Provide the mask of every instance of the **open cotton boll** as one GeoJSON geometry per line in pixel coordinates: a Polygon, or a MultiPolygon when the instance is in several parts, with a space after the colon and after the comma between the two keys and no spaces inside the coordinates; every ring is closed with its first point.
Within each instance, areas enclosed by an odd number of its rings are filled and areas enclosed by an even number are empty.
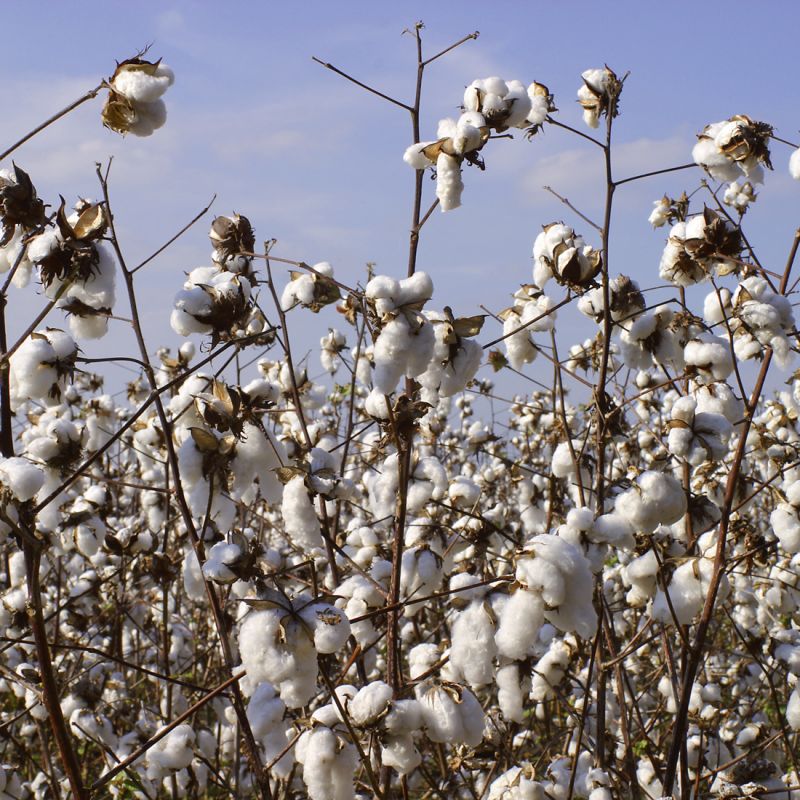
{"type": "Polygon", "coordinates": [[[531,681],[530,698],[537,702],[542,702],[555,696],[555,689],[562,681],[568,667],[572,652],[571,648],[562,640],[554,638],[544,656],[538,661],[534,667],[531,681]]]}
{"type": "Polygon", "coordinates": [[[789,175],[795,180],[800,180],[800,147],[792,152],[789,161],[789,175]]]}
{"type": "Polygon", "coordinates": [[[325,654],[335,653],[343,647],[349,638],[351,630],[349,621],[342,610],[327,603],[314,603],[305,605],[300,611],[300,616],[309,626],[313,632],[314,646],[317,652],[325,654]]]}
{"type": "Polygon", "coordinates": [[[438,155],[436,166],[437,174],[436,194],[442,211],[446,212],[461,207],[461,197],[464,186],[461,176],[461,168],[459,160],[443,152],[438,155]]]}
{"type": "Polygon", "coordinates": [[[303,476],[299,475],[294,477],[284,486],[281,507],[281,511],[289,542],[303,552],[310,555],[321,553],[324,547],[319,520],[306,488],[303,476]]]}
{"type": "Polygon", "coordinates": [[[296,746],[296,758],[303,766],[303,778],[310,800],[355,800],[354,776],[358,762],[358,753],[353,745],[338,738],[329,727],[319,727],[303,733],[296,746]]]}
{"type": "Polygon", "coordinates": [[[395,770],[401,775],[406,775],[412,772],[419,766],[422,760],[422,756],[417,748],[411,735],[385,736],[381,741],[381,756],[382,764],[395,770]]]}
{"type": "Polygon", "coordinates": [[[679,481],[670,474],[652,471],[646,471],[639,476],[636,486],[617,496],[615,503],[615,511],[630,523],[636,532],[652,533],[659,524],[667,525],[676,522],[686,513],[687,503],[685,492],[679,481]]]}
{"type": "Polygon", "coordinates": [[[145,103],[137,103],[134,108],[135,112],[135,119],[128,127],[126,131],[140,137],[146,137],[151,135],[156,130],[160,128],[165,124],[167,117],[167,112],[165,103],[160,98],[154,101],[145,103]]]}
{"type": "Polygon", "coordinates": [[[254,688],[261,682],[271,682],[288,708],[295,708],[305,705],[316,691],[317,663],[317,652],[307,630],[285,610],[277,608],[250,612],[241,625],[238,641],[242,663],[248,674],[248,684],[254,688]]]}
{"type": "Polygon", "coordinates": [[[137,103],[150,103],[159,99],[174,82],[174,72],[166,64],[160,63],[153,69],[146,69],[136,68],[136,65],[125,65],[118,70],[111,83],[112,88],[118,93],[137,103]]]}
{"type": "Polygon", "coordinates": [[[465,744],[474,748],[482,741],[485,722],[484,712],[476,697],[470,690],[455,683],[439,683],[428,680],[415,686],[415,693],[420,704],[422,725],[429,739],[434,742],[454,744],[465,744]]]}
{"type": "Polygon", "coordinates": [[[45,476],[41,468],[20,457],[12,457],[0,460],[0,483],[10,491],[18,501],[25,502],[34,498],[44,484],[45,476]]]}
{"type": "Polygon", "coordinates": [[[690,368],[696,381],[700,383],[707,383],[726,380],[733,371],[733,363],[729,344],[719,337],[709,336],[703,339],[694,339],[688,342],[684,349],[684,357],[687,368],[690,368]]]}
{"type": "Polygon", "coordinates": [[[153,745],[146,753],[147,775],[149,779],[159,781],[171,772],[186,768],[191,764],[194,754],[195,732],[189,724],[180,724],[162,739],[153,745]]]}
{"type": "Polygon", "coordinates": [[[791,555],[800,552],[800,516],[798,516],[798,510],[795,506],[788,503],[781,503],[770,513],[770,524],[775,535],[778,539],[782,550],[791,555]]]}
{"type": "Polygon", "coordinates": [[[414,169],[421,170],[433,165],[432,163],[424,153],[424,149],[436,142],[433,141],[427,141],[414,144],[406,148],[403,158],[405,162],[414,169]]]}
{"type": "Polygon", "coordinates": [[[543,785],[534,780],[534,769],[526,762],[522,767],[514,766],[493,780],[489,788],[487,800],[546,800],[547,796],[543,785]]]}
{"type": "Polygon", "coordinates": [[[266,682],[258,685],[247,705],[247,718],[250,723],[254,736],[261,744],[264,749],[267,762],[271,764],[271,771],[279,778],[286,778],[291,772],[293,765],[293,757],[291,749],[287,752],[274,764],[274,759],[285,750],[290,740],[288,735],[290,728],[283,718],[287,707],[277,695],[273,686],[266,682]]]}
{"type": "Polygon", "coordinates": [[[527,657],[535,642],[544,620],[544,602],[538,593],[521,588],[510,596],[501,613],[495,639],[498,653],[506,658],[521,660],[527,657]]]}
{"type": "Polygon", "coordinates": [[[626,596],[627,603],[634,607],[643,606],[655,595],[657,588],[658,561],[654,551],[650,549],[624,566],[621,572],[624,585],[631,587],[626,596]]]}
{"type": "Polygon", "coordinates": [[[373,681],[360,689],[348,704],[347,709],[351,721],[354,725],[362,727],[373,724],[388,708],[392,700],[393,693],[391,687],[383,681],[373,681]]]}
{"type": "Polygon", "coordinates": [[[786,721],[793,730],[800,730],[800,681],[795,686],[789,698],[786,708],[786,721]]]}
{"type": "Polygon", "coordinates": [[[207,579],[222,584],[229,584],[238,580],[238,575],[229,568],[236,565],[241,559],[243,555],[239,545],[222,541],[215,544],[207,553],[207,558],[201,570],[207,579]]]}
{"type": "Polygon", "coordinates": [[[473,688],[491,683],[493,675],[492,662],[497,650],[495,642],[495,625],[493,619],[482,600],[474,600],[464,610],[457,613],[451,628],[450,664],[464,679],[473,688]]]}

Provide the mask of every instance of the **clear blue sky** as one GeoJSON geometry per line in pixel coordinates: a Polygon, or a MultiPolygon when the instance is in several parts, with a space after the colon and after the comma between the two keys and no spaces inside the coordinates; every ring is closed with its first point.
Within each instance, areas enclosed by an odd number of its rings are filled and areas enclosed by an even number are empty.
{"type": "MultiPolygon", "coordinates": [[[[800,139],[800,95],[795,54],[800,7],[791,0],[754,5],[750,3],[539,2],[451,3],[306,2],[10,3],[4,6],[3,80],[0,86],[3,140],[7,143],[111,73],[115,64],[146,44],[176,71],[176,83],[166,95],[169,121],[149,139],[121,138],[101,128],[99,100],[85,106],[15,154],[48,202],[98,194],[93,163],[115,156],[110,182],[120,235],[133,263],[151,252],[217,194],[215,213],[242,212],[251,218],[259,238],[278,238],[277,254],[308,261],[330,260],[342,281],[357,281],[367,261],[377,262],[377,270],[401,277],[405,268],[413,173],[401,160],[411,129],[406,113],[367,94],[312,62],[315,54],[404,101],[413,98],[414,42],[402,30],[422,18],[426,53],[431,54],[471,31],[481,36],[430,67],[425,86],[423,137],[433,139],[438,118],[457,114],[464,85],[490,75],[545,82],[555,94],[561,120],[581,127],[575,96],[581,70],[607,63],[620,74],[630,69],[616,131],[618,177],[689,161],[695,134],[706,124],[740,112],[771,122],[786,139],[800,139]]],[[[464,207],[445,215],[437,212],[423,232],[419,266],[433,276],[438,307],[450,303],[458,312],[475,313],[480,302],[499,311],[519,284],[530,280],[530,249],[541,224],[561,218],[593,238],[587,226],[540,188],[548,183],[594,217],[601,215],[600,154],[573,137],[553,129],[535,140],[496,141],[484,150],[487,172],[465,171],[464,207]]],[[[653,199],[697,184],[688,171],[620,188],[612,245],[612,271],[630,273],[644,285],[654,285],[665,233],[646,224],[653,199]]],[[[208,262],[207,223],[203,222],[143,272],[140,286],[150,345],[176,343],[166,318],[185,271],[208,262]]],[[[751,216],[754,243],[767,263],[782,262],[800,212],[800,187],[785,174],[789,150],[775,147],[775,167],[751,216]]],[[[85,345],[86,354],[117,352],[129,342],[122,323],[114,324],[112,342],[85,345]]],[[[12,305],[13,320],[21,325],[41,302],[30,289],[12,305]]],[[[319,334],[341,321],[331,308],[318,318],[319,334]]]]}

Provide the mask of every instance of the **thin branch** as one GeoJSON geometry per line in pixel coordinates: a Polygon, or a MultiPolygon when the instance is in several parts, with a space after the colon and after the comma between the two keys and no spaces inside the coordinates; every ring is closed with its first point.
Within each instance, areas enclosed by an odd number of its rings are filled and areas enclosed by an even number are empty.
{"type": "Polygon", "coordinates": [[[558,193],[549,186],[545,184],[542,188],[557,198],[577,215],[597,231],[602,234],[602,228],[581,212],[565,197],[564,197],[558,193]]]}
{"type": "Polygon", "coordinates": [[[410,112],[414,112],[412,107],[372,87],[358,80],[331,64],[323,61],[315,56],[312,56],[312,60],[324,67],[341,76],[369,92],[389,102],[410,112]]]}

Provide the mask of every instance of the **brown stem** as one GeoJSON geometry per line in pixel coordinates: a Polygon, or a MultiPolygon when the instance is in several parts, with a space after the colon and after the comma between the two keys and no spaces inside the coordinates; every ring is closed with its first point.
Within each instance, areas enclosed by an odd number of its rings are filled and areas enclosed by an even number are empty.
{"type": "Polygon", "coordinates": [[[0,161],[6,158],[23,144],[35,136],[43,130],[88,100],[93,99],[104,86],[106,82],[103,82],[79,98],[33,129],[12,145],[2,153],[0,153],[0,161]]]}

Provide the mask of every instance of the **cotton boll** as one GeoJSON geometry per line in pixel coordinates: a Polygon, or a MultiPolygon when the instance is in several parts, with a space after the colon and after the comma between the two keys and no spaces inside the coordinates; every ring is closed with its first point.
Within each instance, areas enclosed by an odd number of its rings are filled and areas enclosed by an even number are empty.
{"type": "Polygon", "coordinates": [[[306,488],[303,476],[295,476],[284,486],[281,510],[289,541],[303,552],[310,554],[322,552],[324,547],[319,520],[314,509],[306,488]]]}
{"type": "Polygon", "coordinates": [[[615,503],[615,511],[629,522],[636,531],[651,533],[660,524],[671,524],[679,520],[686,512],[687,505],[686,496],[682,486],[671,474],[648,471],[640,475],[636,486],[617,496],[615,503]]]}
{"type": "Polygon", "coordinates": [[[537,702],[541,702],[554,697],[554,690],[561,682],[566,672],[571,656],[571,649],[563,640],[553,639],[546,653],[534,666],[530,692],[530,698],[537,702]]]}
{"type": "Polygon", "coordinates": [[[461,195],[464,187],[461,175],[461,168],[459,160],[443,152],[438,156],[436,165],[437,175],[436,195],[439,200],[442,211],[447,212],[461,206],[461,195]]]}
{"type": "Polygon", "coordinates": [[[432,163],[423,152],[426,148],[435,142],[431,141],[427,141],[411,145],[404,152],[403,160],[414,169],[421,170],[426,168],[432,166],[432,163]]]}
{"type": "Polygon", "coordinates": [[[318,727],[303,734],[296,745],[297,760],[303,765],[303,778],[310,800],[355,800],[354,776],[358,761],[358,755],[354,746],[339,739],[329,727],[318,727]]]}
{"type": "Polygon", "coordinates": [[[167,116],[166,106],[163,100],[158,99],[154,101],[146,103],[137,103],[135,107],[136,116],[134,121],[128,128],[127,132],[131,133],[137,136],[144,137],[150,136],[156,130],[160,128],[165,124],[167,116]]]}
{"type": "Polygon", "coordinates": [[[733,371],[733,362],[728,343],[717,337],[707,337],[705,340],[695,339],[688,342],[684,349],[684,356],[687,367],[692,369],[695,378],[698,382],[707,383],[726,380],[733,371]]]}
{"type": "Polygon", "coordinates": [[[0,481],[15,497],[18,501],[23,502],[30,500],[37,494],[44,484],[45,476],[41,468],[20,457],[12,457],[0,460],[0,481]]]}
{"type": "Polygon", "coordinates": [[[544,619],[544,602],[539,594],[521,588],[510,596],[501,613],[495,639],[498,653],[507,658],[521,660],[527,657],[537,637],[544,619]]]}
{"type": "Polygon", "coordinates": [[[187,724],[180,724],[147,751],[146,757],[147,769],[147,776],[152,780],[160,780],[171,772],[179,770],[189,766],[194,756],[193,749],[195,738],[194,730],[187,724]]]}
{"type": "Polygon", "coordinates": [[[312,629],[315,649],[320,653],[327,654],[336,652],[344,646],[351,633],[350,624],[343,612],[338,608],[325,603],[315,603],[306,606],[300,611],[300,615],[312,629]]]}
{"type": "Polygon", "coordinates": [[[626,596],[626,601],[633,607],[643,606],[655,595],[657,588],[658,561],[654,551],[650,549],[640,556],[634,559],[622,568],[622,577],[625,585],[631,587],[626,596]]]}
{"type": "Polygon", "coordinates": [[[381,745],[381,756],[382,764],[395,770],[401,775],[407,775],[414,771],[421,763],[422,757],[414,742],[413,737],[409,735],[387,736],[381,745]]]}
{"type": "Polygon", "coordinates": [[[789,173],[794,180],[800,180],[800,148],[793,151],[789,161],[789,173]]]}
{"type": "Polygon", "coordinates": [[[203,573],[207,579],[220,584],[229,584],[235,582],[238,578],[237,574],[231,568],[241,561],[243,554],[239,545],[222,541],[215,544],[207,553],[207,559],[202,568],[203,573]]]}
{"type": "Polygon", "coordinates": [[[158,65],[146,70],[131,64],[121,66],[117,71],[111,83],[114,90],[118,93],[137,103],[150,103],[159,99],[174,82],[174,73],[168,66],[159,62],[158,65]]]}
{"type": "Polygon", "coordinates": [[[467,608],[457,614],[451,629],[451,640],[450,663],[471,687],[475,688],[490,683],[492,679],[492,662],[497,650],[494,637],[495,627],[493,620],[482,600],[473,600],[467,608]]]}
{"type": "Polygon", "coordinates": [[[361,727],[373,724],[389,707],[392,697],[392,689],[384,681],[373,681],[360,689],[349,703],[347,709],[351,722],[355,725],[361,727]]]}
{"type": "Polygon", "coordinates": [[[792,692],[786,707],[786,721],[793,730],[800,730],[800,683],[798,683],[792,692]]]}
{"type": "Polygon", "coordinates": [[[470,690],[453,683],[438,684],[432,681],[424,681],[414,689],[421,708],[422,723],[430,741],[454,744],[462,743],[475,748],[483,739],[484,713],[479,703],[470,690]]]}

